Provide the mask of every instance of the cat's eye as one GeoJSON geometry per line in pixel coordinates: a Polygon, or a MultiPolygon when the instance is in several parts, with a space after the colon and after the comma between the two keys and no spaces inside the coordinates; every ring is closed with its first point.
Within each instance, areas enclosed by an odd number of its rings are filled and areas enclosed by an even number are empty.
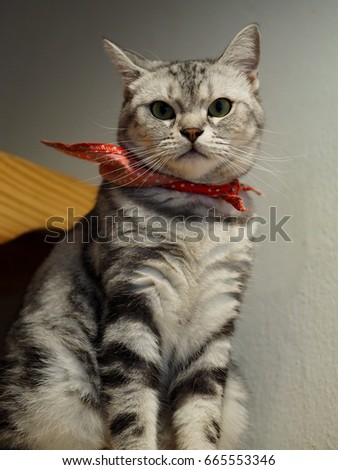
{"type": "Polygon", "coordinates": [[[175,113],[173,108],[168,104],[163,101],[155,101],[150,105],[150,109],[153,115],[157,118],[163,120],[167,120],[172,119],[175,117],[175,113]]]}
{"type": "Polygon", "coordinates": [[[208,109],[208,115],[213,117],[220,118],[225,116],[230,112],[231,108],[231,102],[226,98],[219,98],[217,99],[211,103],[208,109]]]}

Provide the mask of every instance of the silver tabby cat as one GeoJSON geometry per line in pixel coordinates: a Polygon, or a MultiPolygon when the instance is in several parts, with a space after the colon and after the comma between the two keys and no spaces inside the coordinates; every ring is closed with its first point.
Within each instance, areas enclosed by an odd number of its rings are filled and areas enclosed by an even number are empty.
{"type": "MultiPolygon", "coordinates": [[[[76,226],[72,233],[75,242],[59,242],[35,276],[26,294],[23,307],[7,338],[7,352],[2,364],[0,406],[0,440],[3,448],[32,449],[226,449],[238,446],[246,426],[245,391],[231,359],[231,341],[252,259],[252,243],[247,232],[247,219],[252,213],[252,201],[245,195],[250,211],[241,215],[226,201],[197,194],[156,187],[126,188],[103,180],[95,207],[83,223],[76,226]]],[[[118,132],[119,144],[133,152],[140,165],[190,181],[208,184],[226,183],[246,173],[253,165],[263,125],[263,113],[258,94],[259,31],[256,25],[249,25],[237,35],[219,59],[166,62],[146,60],[123,50],[105,39],[105,47],[121,74],[124,86],[124,98],[118,132]]]]}

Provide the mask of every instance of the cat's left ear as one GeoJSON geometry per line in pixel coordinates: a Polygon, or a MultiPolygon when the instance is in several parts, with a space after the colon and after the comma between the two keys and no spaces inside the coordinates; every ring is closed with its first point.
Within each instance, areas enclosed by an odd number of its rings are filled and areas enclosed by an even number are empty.
{"type": "Polygon", "coordinates": [[[116,65],[121,74],[124,85],[128,86],[131,82],[137,79],[141,74],[145,72],[147,63],[146,65],[147,60],[137,56],[137,55],[130,52],[124,50],[115,44],[110,41],[106,38],[104,38],[103,41],[104,48],[108,54],[113,64],[116,65]]]}
{"type": "Polygon", "coordinates": [[[255,24],[251,24],[239,32],[227,48],[218,61],[227,64],[232,64],[241,71],[245,73],[255,88],[258,88],[258,82],[257,78],[260,55],[260,32],[258,26],[255,24]]]}

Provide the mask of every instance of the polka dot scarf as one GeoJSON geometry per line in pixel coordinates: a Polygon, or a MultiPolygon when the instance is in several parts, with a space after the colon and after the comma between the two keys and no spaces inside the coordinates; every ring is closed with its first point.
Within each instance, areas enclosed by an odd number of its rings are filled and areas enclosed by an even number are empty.
{"type": "Polygon", "coordinates": [[[66,144],[58,142],[42,141],[42,143],[75,157],[91,161],[99,164],[100,173],[105,179],[113,182],[119,187],[127,186],[132,187],[141,187],[160,186],[178,191],[198,193],[207,196],[215,198],[220,198],[231,204],[237,210],[243,212],[247,211],[242,199],[239,195],[240,191],[247,191],[251,190],[260,196],[261,191],[249,186],[242,184],[236,179],[229,183],[221,185],[211,185],[194,183],[149,170],[141,167],[139,162],[135,161],[127,151],[121,147],[115,145],[103,143],[88,143],[66,144]]]}

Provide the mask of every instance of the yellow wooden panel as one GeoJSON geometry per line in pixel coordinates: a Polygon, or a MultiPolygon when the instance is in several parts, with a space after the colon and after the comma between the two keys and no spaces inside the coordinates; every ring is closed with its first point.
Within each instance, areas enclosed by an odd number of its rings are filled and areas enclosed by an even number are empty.
{"type": "Polygon", "coordinates": [[[67,228],[70,221],[67,216],[67,208],[74,208],[74,215],[82,217],[94,206],[98,188],[84,183],[78,180],[10,154],[0,151],[0,243],[3,243],[28,231],[39,228],[44,228],[48,219],[54,215],[66,219],[64,224],[58,223],[58,227],[67,228]]]}

